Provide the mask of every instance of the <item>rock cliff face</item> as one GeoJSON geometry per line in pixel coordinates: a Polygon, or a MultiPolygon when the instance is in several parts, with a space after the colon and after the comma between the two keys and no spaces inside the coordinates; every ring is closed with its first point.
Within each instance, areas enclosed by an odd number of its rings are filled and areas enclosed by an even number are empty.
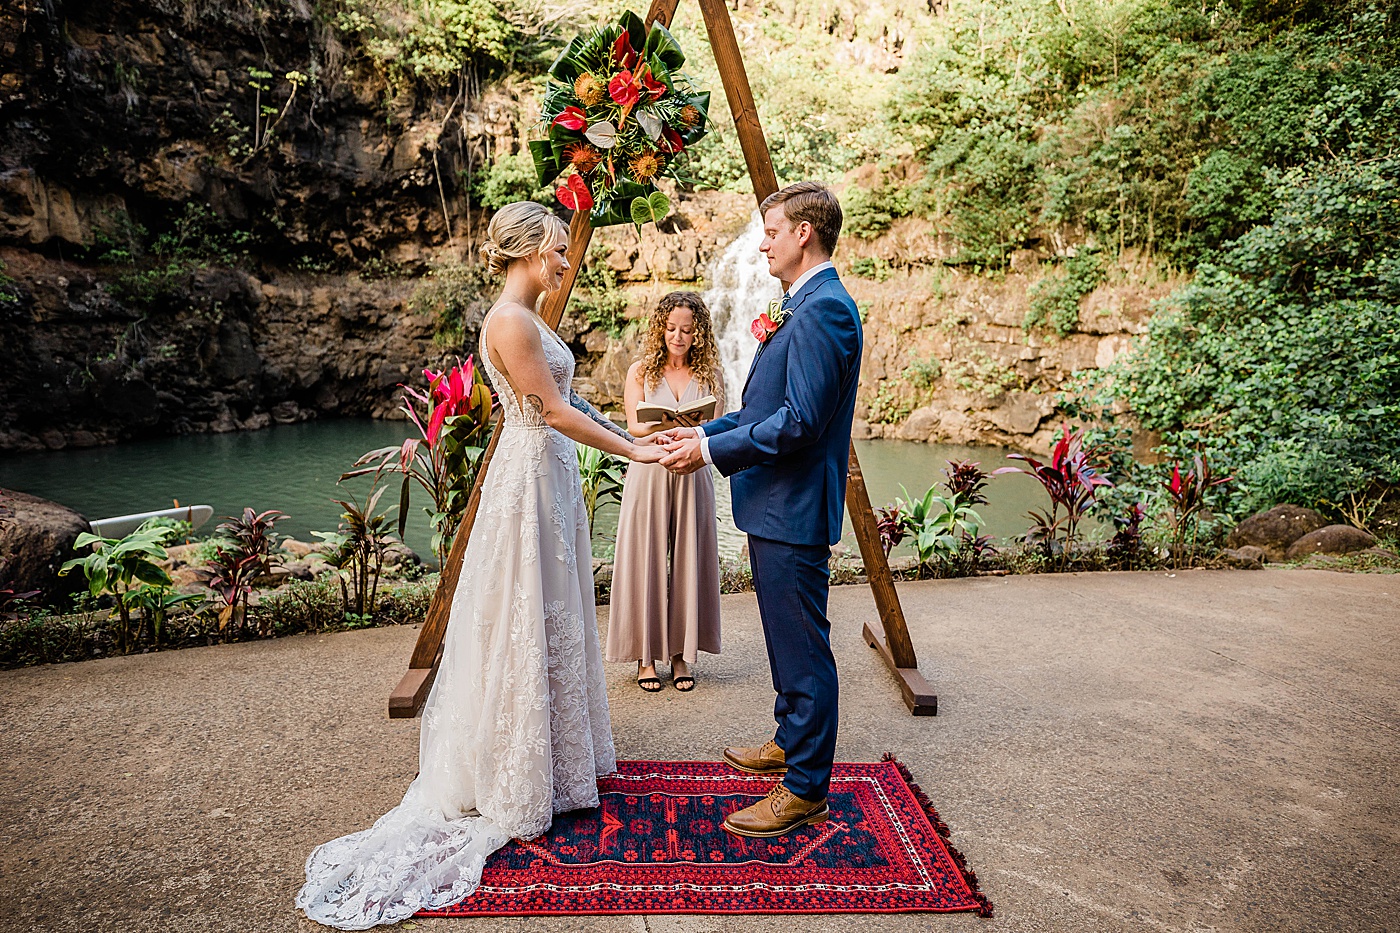
{"type": "Polygon", "coordinates": [[[8,360],[0,375],[0,450],[103,443],[145,434],[254,427],[323,413],[384,415],[394,409],[394,384],[446,352],[433,344],[434,320],[407,309],[414,282],[401,277],[462,256],[481,216],[468,208],[460,178],[515,132],[520,102],[503,86],[461,102],[423,90],[399,93],[345,51],[306,4],[91,3],[5,4],[0,21],[0,301],[0,335],[8,360]]]}
{"type": "Polygon", "coordinates": [[[865,271],[870,278],[847,273],[844,280],[865,314],[865,349],[856,425],[857,435],[964,444],[991,444],[1044,453],[1059,427],[1054,397],[1075,372],[1105,367],[1130,347],[1152,316],[1152,304],[1168,295],[1181,282],[1143,257],[1129,253],[1117,261],[1105,260],[1102,281],[1078,299],[1078,321],[1063,334],[1044,326],[1025,326],[1033,295],[1057,275],[1048,255],[1024,250],[1014,256],[1010,269],[997,277],[933,265],[900,266],[939,260],[951,250],[928,232],[927,223],[907,219],[873,242],[850,239],[842,266],[865,271]]]}
{"type": "MultiPolygon", "coordinates": [[[[0,9],[0,346],[0,451],[85,446],[171,432],[239,430],[333,414],[396,417],[398,383],[417,379],[419,369],[474,350],[485,295],[481,284],[461,286],[453,297],[459,319],[445,328],[419,296],[435,266],[467,260],[486,220],[468,201],[469,179],[489,160],[518,151],[533,117],[533,88],[505,81],[460,95],[395,88],[341,45],[306,5],[56,1],[0,9]]],[[[838,257],[845,281],[866,315],[866,344],[857,432],[871,436],[1044,448],[1054,419],[1053,394],[1070,372],[1110,362],[1143,327],[1151,301],[1172,287],[1145,263],[1117,264],[1081,304],[1079,325],[1064,338],[1023,329],[1030,286],[1043,275],[1042,256],[1024,252],[1000,280],[957,272],[937,264],[951,254],[927,221],[903,220],[874,241],[846,237],[838,257]]],[[[703,191],[677,198],[677,212],[657,229],[610,228],[594,234],[591,299],[625,305],[620,315],[589,313],[587,292],[572,304],[561,330],[580,356],[579,387],[597,402],[616,406],[641,335],[617,326],[647,313],[661,294],[675,288],[705,289],[708,266],[746,224],[754,205],[750,196],[703,191]]]]}

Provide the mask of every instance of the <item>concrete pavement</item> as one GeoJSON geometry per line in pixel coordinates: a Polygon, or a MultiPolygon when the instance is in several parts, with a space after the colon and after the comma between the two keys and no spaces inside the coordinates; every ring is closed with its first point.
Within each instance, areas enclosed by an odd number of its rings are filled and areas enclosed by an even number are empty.
{"type": "MultiPolygon", "coordinates": [[[[599,917],[415,922],[424,931],[594,930],[663,933],[854,931],[1376,931],[1400,929],[1400,677],[1400,577],[1290,570],[1003,577],[900,584],[922,669],[941,695],[938,718],[908,717],[891,678],[860,640],[860,625],[876,616],[866,587],[834,589],[831,612],[843,693],[839,759],[872,760],[889,750],[903,759],[937,806],[997,910],[993,921],[965,915],[717,916],[599,917]]],[[[417,721],[388,721],[383,709],[416,637],[412,629],[377,629],[0,672],[0,931],[281,931],[313,928],[290,907],[307,852],[324,839],[366,826],[396,802],[416,770],[417,721]]],[[[712,758],[722,744],[769,735],[771,693],[753,596],[724,597],[725,653],[700,659],[696,692],[642,695],[626,666],[610,665],[609,689],[620,758],[712,758]]]]}

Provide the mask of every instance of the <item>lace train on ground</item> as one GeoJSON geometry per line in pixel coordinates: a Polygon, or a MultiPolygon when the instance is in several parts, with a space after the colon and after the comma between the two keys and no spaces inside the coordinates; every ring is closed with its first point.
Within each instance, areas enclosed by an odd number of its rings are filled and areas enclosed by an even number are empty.
{"type": "MultiPolygon", "coordinates": [[[[548,830],[554,813],[598,805],[596,778],[616,768],[595,614],[590,543],[573,442],[544,425],[535,412],[522,412],[507,383],[489,362],[483,327],[481,360],[505,410],[502,437],[484,483],[480,508],[452,606],[441,665],[424,709],[420,739],[420,772],[400,804],[369,828],[320,845],[307,860],[306,881],[295,902],[312,920],[342,929],[365,929],[459,902],[478,887],[485,859],[512,838],[533,838],[548,830]]],[[[564,344],[541,322],[545,354],[562,394],[569,390],[574,358],[564,344]]]]}

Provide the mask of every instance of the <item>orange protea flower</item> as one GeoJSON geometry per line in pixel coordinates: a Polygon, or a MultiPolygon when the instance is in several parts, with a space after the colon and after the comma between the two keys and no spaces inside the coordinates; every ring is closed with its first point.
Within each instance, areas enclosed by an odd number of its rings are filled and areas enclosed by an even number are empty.
{"type": "Polygon", "coordinates": [[[659,154],[653,151],[646,151],[632,157],[628,163],[631,174],[638,181],[648,181],[655,177],[665,165],[664,161],[659,154]]]}
{"type": "Polygon", "coordinates": [[[606,92],[606,87],[599,79],[590,73],[583,73],[577,78],[574,84],[574,90],[581,103],[588,108],[602,102],[606,92]]]}
{"type": "Polygon", "coordinates": [[[585,174],[590,172],[599,165],[602,160],[602,155],[596,148],[585,143],[575,142],[566,146],[563,151],[564,160],[579,172],[585,174]]]}
{"type": "Polygon", "coordinates": [[[679,118],[682,124],[688,129],[693,128],[699,124],[701,119],[701,113],[698,108],[693,105],[686,105],[681,110],[679,114],[679,118]]]}

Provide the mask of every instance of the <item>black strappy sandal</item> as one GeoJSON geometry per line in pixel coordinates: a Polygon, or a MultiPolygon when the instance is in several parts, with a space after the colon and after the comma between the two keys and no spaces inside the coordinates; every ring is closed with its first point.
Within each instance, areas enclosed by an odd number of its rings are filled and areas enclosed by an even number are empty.
{"type": "Polygon", "coordinates": [[[695,680],[694,676],[685,675],[674,678],[673,685],[678,692],[691,692],[695,686],[695,680]]]}
{"type": "MultiPolygon", "coordinates": [[[[664,688],[661,681],[657,676],[643,677],[637,677],[637,685],[645,692],[654,694],[659,692],[664,688]]],[[[640,664],[639,666],[639,675],[640,673],[640,664]]]]}

